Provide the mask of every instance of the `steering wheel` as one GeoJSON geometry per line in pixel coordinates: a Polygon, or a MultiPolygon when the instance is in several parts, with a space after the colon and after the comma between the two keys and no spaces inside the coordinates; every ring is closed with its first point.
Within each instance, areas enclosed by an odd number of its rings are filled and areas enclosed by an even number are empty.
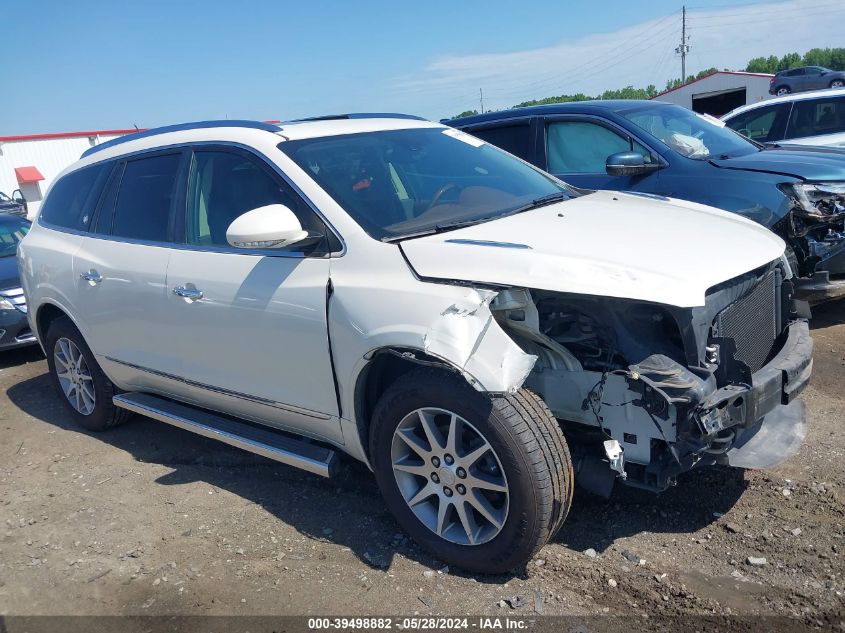
{"type": "Polygon", "coordinates": [[[433,197],[430,203],[426,208],[425,211],[427,211],[431,209],[438,204],[440,198],[447,192],[454,188],[458,188],[458,185],[454,183],[447,183],[439,188],[433,197]]]}

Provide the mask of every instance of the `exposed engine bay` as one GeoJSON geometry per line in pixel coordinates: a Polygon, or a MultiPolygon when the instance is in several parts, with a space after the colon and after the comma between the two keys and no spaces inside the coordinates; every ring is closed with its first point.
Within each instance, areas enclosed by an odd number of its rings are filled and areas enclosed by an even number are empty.
{"type": "MultiPolygon", "coordinates": [[[[796,448],[788,441],[788,446],[757,447],[743,456],[740,438],[778,404],[793,402],[781,394],[783,362],[796,362],[795,377],[809,376],[809,361],[797,360],[791,350],[805,344],[793,324],[802,320],[793,303],[789,269],[781,262],[776,262],[709,289],[705,306],[688,309],[628,300],[519,289],[502,290],[490,306],[499,323],[525,351],[538,358],[524,385],[540,394],[576,445],[599,447],[599,459],[587,449],[582,460],[581,484],[599,493],[608,492],[615,476],[632,485],[660,491],[673,483],[676,475],[698,464],[728,463],[743,467],[764,467],[785,459],[783,452],[796,448]]],[[[803,437],[802,429],[794,428],[794,435],[803,437]]]]}
{"type": "Polygon", "coordinates": [[[798,285],[798,295],[814,302],[845,293],[845,183],[796,183],[781,186],[792,202],[793,209],[773,227],[789,244],[792,250],[791,263],[798,277],[802,278],[798,285]]]}

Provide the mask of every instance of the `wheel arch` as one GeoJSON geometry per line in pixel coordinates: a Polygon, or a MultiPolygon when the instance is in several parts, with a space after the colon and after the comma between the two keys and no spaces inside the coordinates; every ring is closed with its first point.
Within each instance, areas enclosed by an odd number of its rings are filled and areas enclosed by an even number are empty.
{"type": "Polygon", "coordinates": [[[46,301],[37,308],[34,321],[37,337],[43,350],[47,332],[51,323],[57,319],[63,317],[67,317],[79,329],[78,325],[68,311],[62,306],[52,301],[46,301]]]}
{"type": "Polygon", "coordinates": [[[359,442],[367,462],[369,464],[369,431],[372,414],[381,395],[400,377],[415,369],[425,366],[440,368],[471,384],[472,380],[456,366],[445,360],[431,355],[420,349],[398,346],[386,346],[374,350],[367,355],[369,360],[358,372],[354,386],[354,420],[359,442]]]}

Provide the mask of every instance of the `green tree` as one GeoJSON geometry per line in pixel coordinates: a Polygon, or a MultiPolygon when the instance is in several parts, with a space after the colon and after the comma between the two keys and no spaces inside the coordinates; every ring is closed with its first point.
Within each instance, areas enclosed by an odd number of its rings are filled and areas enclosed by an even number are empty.
{"type": "Polygon", "coordinates": [[[784,55],[779,61],[777,71],[785,70],[802,66],[803,64],[802,56],[795,52],[784,55]]]}
{"type": "Polygon", "coordinates": [[[462,112],[454,117],[452,118],[458,118],[476,115],[480,113],[478,111],[473,109],[474,110],[467,110],[462,112]]]}
{"type": "Polygon", "coordinates": [[[777,72],[779,60],[776,56],[772,55],[767,58],[763,57],[754,58],[749,61],[745,69],[746,72],[765,73],[773,74],[777,72]]]}
{"type": "Polygon", "coordinates": [[[802,65],[817,66],[821,66],[829,68],[833,70],[845,70],[845,48],[813,48],[806,52],[802,61],[802,65]]]}
{"type": "Polygon", "coordinates": [[[563,95],[525,101],[512,107],[524,107],[538,105],[543,105],[559,103],[590,100],[595,98],[582,93],[578,93],[574,95],[563,95]]]}

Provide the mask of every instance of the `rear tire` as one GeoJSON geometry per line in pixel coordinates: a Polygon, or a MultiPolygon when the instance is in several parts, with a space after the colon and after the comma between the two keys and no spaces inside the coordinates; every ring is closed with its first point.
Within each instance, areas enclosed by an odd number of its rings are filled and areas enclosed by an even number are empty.
{"type": "Polygon", "coordinates": [[[776,96],[783,96],[788,94],[791,92],[790,88],[785,86],[781,86],[776,89],[776,96]]]}
{"type": "Polygon", "coordinates": [[[102,371],[97,363],[93,354],[79,331],[68,317],[64,316],[56,319],[49,325],[45,339],[45,350],[48,362],[50,377],[63,403],[76,423],[90,431],[102,431],[120,424],[131,417],[131,412],[117,407],[113,404],[112,398],[116,392],[115,387],[102,371]]]}
{"type": "Polygon", "coordinates": [[[375,407],[370,434],[370,455],[376,479],[389,508],[406,531],[439,559],[472,572],[504,573],[521,567],[555,535],[565,519],[572,500],[574,476],[569,451],[563,433],[546,405],[537,395],[523,388],[513,395],[491,396],[476,391],[462,378],[450,372],[423,367],[404,375],[386,390],[375,407]]]}

